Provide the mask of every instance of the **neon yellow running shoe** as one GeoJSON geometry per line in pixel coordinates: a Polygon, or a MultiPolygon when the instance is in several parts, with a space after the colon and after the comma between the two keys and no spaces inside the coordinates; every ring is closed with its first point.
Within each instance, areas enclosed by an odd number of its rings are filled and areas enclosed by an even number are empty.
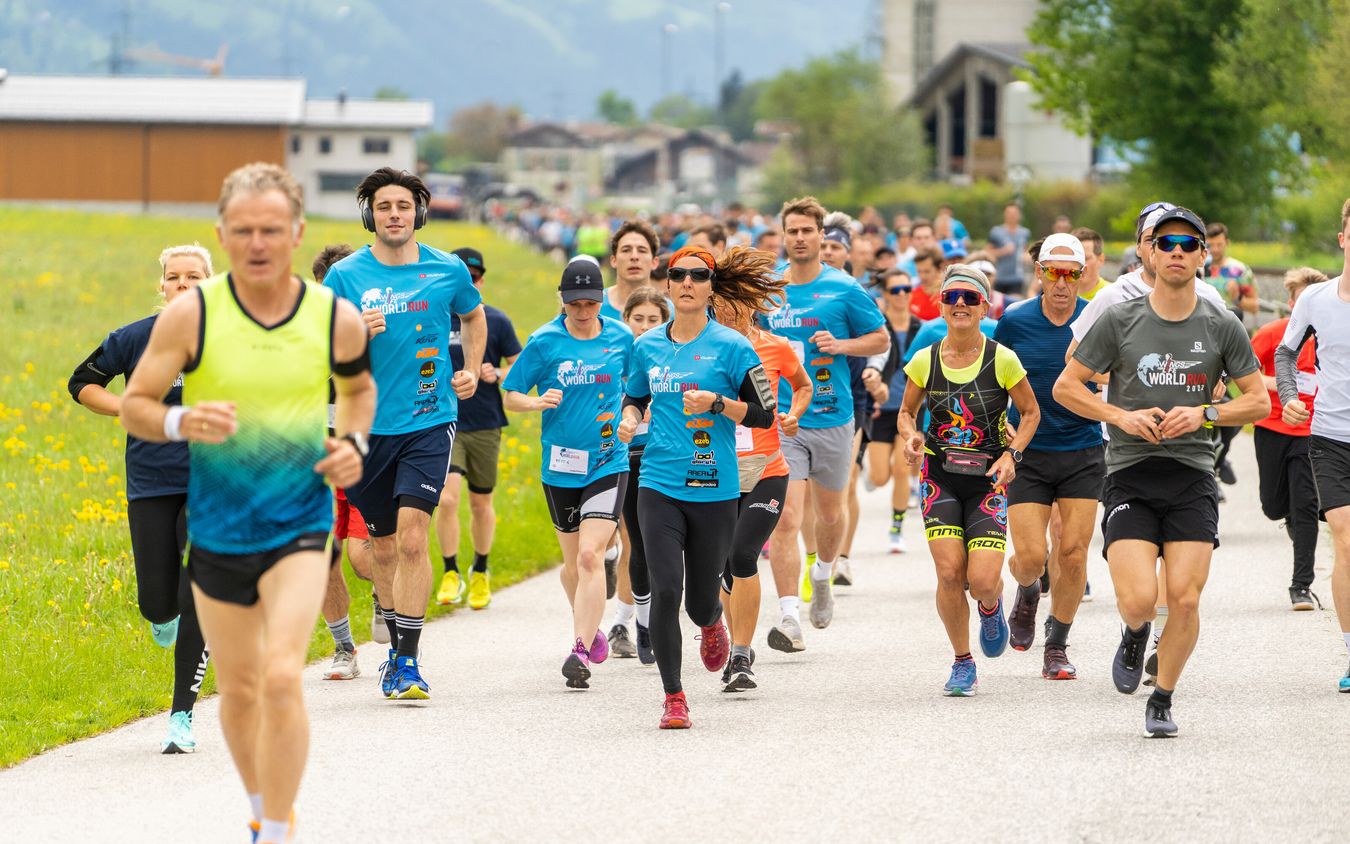
{"type": "Polygon", "coordinates": [[[457,570],[452,570],[444,573],[441,580],[437,596],[437,604],[442,605],[454,604],[458,605],[463,603],[466,591],[466,585],[457,570]]]}
{"type": "Polygon", "coordinates": [[[469,580],[468,601],[470,607],[475,610],[485,609],[490,603],[492,598],[488,572],[471,571],[469,580]]]}
{"type": "Polygon", "coordinates": [[[802,577],[800,591],[800,599],[805,604],[810,604],[812,599],[813,591],[810,576],[811,569],[817,560],[817,554],[808,552],[805,556],[805,564],[802,570],[802,577]]]}

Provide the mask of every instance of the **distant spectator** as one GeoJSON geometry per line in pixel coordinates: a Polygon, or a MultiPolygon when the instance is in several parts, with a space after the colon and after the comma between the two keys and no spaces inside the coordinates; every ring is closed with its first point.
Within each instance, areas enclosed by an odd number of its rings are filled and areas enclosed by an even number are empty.
{"type": "Polygon", "coordinates": [[[1073,228],[1070,218],[1066,215],[1061,214],[1057,216],[1052,226],[1053,233],[1070,233],[1073,228]]]}
{"type": "Polygon", "coordinates": [[[1010,297],[1022,298],[1025,294],[1025,279],[1023,265],[1023,253],[1029,243],[1031,232],[1021,224],[1021,208],[1016,202],[1009,202],[1004,208],[1002,224],[993,227],[989,234],[989,246],[994,256],[998,272],[997,289],[1010,297]]]}
{"type": "Polygon", "coordinates": [[[937,215],[934,221],[935,225],[941,220],[945,219],[950,227],[950,237],[960,240],[969,248],[971,243],[970,235],[965,225],[958,219],[954,217],[952,206],[945,204],[938,206],[937,215]]]}
{"type": "Polygon", "coordinates": [[[1229,244],[1227,226],[1220,222],[1210,222],[1207,227],[1206,237],[1211,259],[1205,270],[1206,281],[1217,290],[1228,307],[1241,319],[1244,313],[1255,314],[1259,306],[1253,273],[1246,264],[1226,254],[1229,244]]]}

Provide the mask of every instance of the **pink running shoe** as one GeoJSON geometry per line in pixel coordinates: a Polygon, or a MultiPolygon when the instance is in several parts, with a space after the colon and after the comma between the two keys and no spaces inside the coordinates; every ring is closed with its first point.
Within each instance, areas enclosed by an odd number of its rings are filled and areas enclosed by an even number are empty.
{"type": "Polygon", "coordinates": [[[562,670],[568,688],[581,689],[589,688],[588,681],[591,675],[588,652],[582,640],[578,638],[572,650],[565,661],[562,670]]]}
{"type": "Polygon", "coordinates": [[[700,655],[706,669],[713,672],[721,670],[727,662],[730,650],[730,644],[728,632],[723,621],[719,619],[714,625],[701,628],[700,645],[700,655]]]}
{"type": "Polygon", "coordinates": [[[610,650],[608,641],[606,635],[601,631],[598,630],[589,649],[588,654],[590,662],[598,664],[603,662],[608,658],[610,650]]]}

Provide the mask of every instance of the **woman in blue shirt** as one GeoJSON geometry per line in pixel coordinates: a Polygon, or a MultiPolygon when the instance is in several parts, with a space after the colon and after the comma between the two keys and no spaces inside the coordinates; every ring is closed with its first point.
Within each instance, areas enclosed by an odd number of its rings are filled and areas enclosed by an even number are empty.
{"type": "Polygon", "coordinates": [[[633,345],[633,333],[620,321],[600,316],[603,286],[600,268],[589,259],[574,259],[563,271],[559,289],[564,313],[533,333],[502,384],[504,405],[513,412],[542,411],[541,472],[545,496],[563,555],[562,582],[573,613],[572,647],[561,669],[569,688],[588,688],[592,662],[603,662],[609,654],[608,640],[600,628],[606,596],[604,554],[622,512],[629,463],[627,442],[616,439],[624,373],[633,345]]]}
{"type": "Polygon", "coordinates": [[[774,274],[770,255],[742,247],[730,250],[719,263],[707,250],[685,247],[671,256],[668,273],[674,309],[673,321],[645,334],[634,345],[625,386],[620,440],[630,442],[650,406],[650,430],[639,481],[638,508],[652,591],[650,636],[666,694],[660,728],[681,729],[691,725],[681,682],[681,634],[678,615],[683,592],[687,615],[702,629],[700,653],[706,669],[720,672],[729,657],[730,643],[719,598],[721,576],[736,526],[740,488],[734,427],[765,428],[775,423],[776,401],[752,343],[737,332],[710,319],[713,303],[749,314],[767,313],[784,282],[774,274]]]}

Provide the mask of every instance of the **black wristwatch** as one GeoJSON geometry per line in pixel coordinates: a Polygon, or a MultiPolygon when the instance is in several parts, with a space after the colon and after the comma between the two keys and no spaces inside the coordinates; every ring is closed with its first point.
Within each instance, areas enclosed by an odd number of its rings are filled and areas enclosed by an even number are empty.
{"type": "Polygon", "coordinates": [[[1216,405],[1207,404],[1203,406],[1204,427],[1208,427],[1212,428],[1219,420],[1219,411],[1216,405]]]}
{"type": "Polygon", "coordinates": [[[341,439],[350,443],[354,448],[363,460],[368,457],[369,451],[369,445],[367,437],[364,433],[358,432],[350,432],[341,437],[341,439]]]}
{"type": "Polygon", "coordinates": [[[1008,452],[1012,457],[1015,463],[1020,464],[1023,460],[1024,455],[1022,451],[1009,447],[1008,452]]]}
{"type": "Polygon", "coordinates": [[[725,406],[725,402],[723,398],[720,394],[715,394],[715,397],[710,407],[710,412],[714,414],[720,415],[724,412],[725,406]]]}

